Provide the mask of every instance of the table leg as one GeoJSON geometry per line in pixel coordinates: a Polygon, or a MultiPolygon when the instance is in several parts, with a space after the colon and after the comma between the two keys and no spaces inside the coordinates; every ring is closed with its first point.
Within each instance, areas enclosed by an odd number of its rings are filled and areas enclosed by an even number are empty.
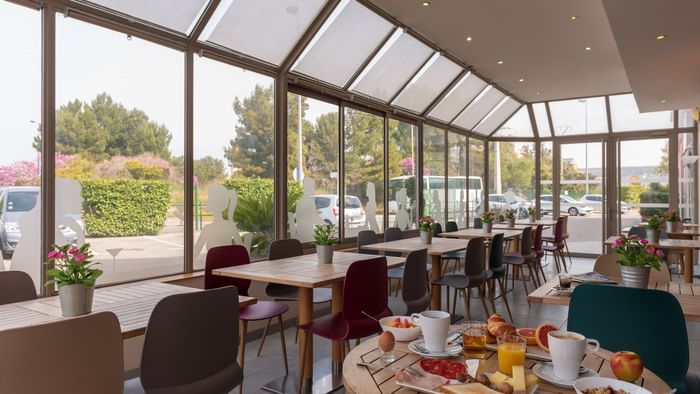
{"type": "Polygon", "coordinates": [[[693,274],[694,264],[693,258],[694,256],[693,249],[687,248],[684,251],[684,266],[683,270],[684,282],[689,283],[693,283],[693,278],[694,272],[693,274]]]}
{"type": "MultiPolygon", "coordinates": [[[[432,264],[431,275],[431,282],[440,279],[441,275],[441,257],[438,253],[434,255],[431,255],[432,264]]],[[[436,310],[441,310],[441,287],[437,285],[432,285],[431,298],[432,296],[431,305],[431,309],[436,310]]]]}
{"type": "MultiPolygon", "coordinates": [[[[305,367],[303,373],[305,383],[311,384],[313,373],[313,336],[309,335],[310,341],[299,340],[298,356],[299,358],[299,366],[304,362],[305,367]],[[306,353],[306,360],[303,360],[304,353],[306,353]],[[303,347],[303,346],[306,346],[306,352],[303,347]]],[[[311,322],[313,318],[313,289],[309,288],[299,287],[298,316],[299,325],[311,322]]]]}
{"type": "Polygon", "coordinates": [[[514,252],[519,253],[520,251],[520,235],[513,237],[512,245],[511,247],[511,251],[514,252]]]}
{"type": "MultiPolygon", "coordinates": [[[[343,282],[334,282],[332,285],[332,290],[331,313],[337,313],[342,311],[343,294],[343,282]]],[[[343,355],[343,349],[344,343],[341,341],[333,341],[332,345],[332,349],[333,371],[342,371],[343,355]]]]}

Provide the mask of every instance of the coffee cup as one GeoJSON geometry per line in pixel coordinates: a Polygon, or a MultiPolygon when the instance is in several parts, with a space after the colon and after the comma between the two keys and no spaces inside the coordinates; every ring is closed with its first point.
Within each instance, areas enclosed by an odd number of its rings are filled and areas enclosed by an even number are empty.
{"type": "Polygon", "coordinates": [[[550,354],[552,360],[554,375],[558,378],[568,380],[573,380],[578,378],[580,365],[587,350],[594,353],[600,349],[600,345],[598,341],[594,339],[588,339],[581,334],[573,332],[563,331],[553,331],[548,333],[548,339],[550,354]]]}
{"type": "Polygon", "coordinates": [[[449,329],[450,319],[450,314],[442,311],[431,310],[418,313],[413,313],[411,316],[411,320],[420,327],[425,341],[425,346],[430,352],[443,353],[446,349],[446,343],[449,329]]]}

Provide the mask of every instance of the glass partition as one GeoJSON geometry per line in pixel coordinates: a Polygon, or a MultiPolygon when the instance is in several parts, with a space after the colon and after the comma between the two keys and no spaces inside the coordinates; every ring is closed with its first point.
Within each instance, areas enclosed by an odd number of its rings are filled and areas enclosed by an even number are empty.
{"type": "Polygon", "coordinates": [[[500,213],[506,209],[512,209],[516,211],[518,219],[528,218],[527,208],[534,204],[535,194],[535,143],[497,141],[491,141],[489,145],[489,210],[500,213]]]}
{"type": "Polygon", "coordinates": [[[129,18],[136,18],[159,25],[175,31],[189,35],[204,9],[209,1],[205,0],[174,1],[164,0],[136,1],[112,0],[92,0],[90,1],[104,7],[109,8],[124,14],[129,18]]]}
{"type": "Polygon", "coordinates": [[[540,161],[539,159],[540,167],[540,195],[553,195],[553,143],[550,141],[540,142],[540,161]]]}
{"type": "Polygon", "coordinates": [[[532,106],[539,136],[540,137],[551,137],[551,130],[548,119],[546,109],[546,105],[543,103],[537,103],[532,106]]]}
{"type": "Polygon", "coordinates": [[[430,216],[444,227],[445,223],[445,181],[445,157],[446,131],[429,125],[425,125],[423,131],[423,198],[424,202],[423,215],[430,216]]]}
{"type": "MultiPolygon", "coordinates": [[[[506,123],[501,126],[499,130],[495,132],[494,136],[499,137],[514,137],[529,138],[533,137],[532,125],[530,119],[529,112],[527,106],[523,105],[506,123]]],[[[481,126],[480,124],[477,129],[481,126]]]]}
{"type": "Polygon", "coordinates": [[[418,215],[418,176],[416,167],[418,146],[418,127],[414,124],[388,118],[388,136],[389,164],[388,169],[389,179],[388,210],[389,226],[398,227],[404,230],[411,230],[417,228],[416,224],[418,215]]]}
{"type": "Polygon", "coordinates": [[[467,161],[468,155],[467,136],[453,132],[448,132],[448,170],[447,193],[447,220],[456,222],[459,228],[463,228],[467,227],[467,196],[468,192],[467,187],[467,161]]]}
{"type": "Polygon", "coordinates": [[[474,222],[474,218],[478,217],[483,211],[482,203],[484,199],[485,169],[485,142],[475,138],[469,138],[469,153],[468,157],[469,163],[468,194],[468,202],[469,226],[473,226],[474,222]]]}
{"type": "Polygon", "coordinates": [[[624,131],[652,130],[657,129],[673,129],[673,111],[662,111],[656,112],[640,113],[635,99],[632,93],[631,94],[618,95],[610,96],[610,107],[613,132],[624,131]]]}
{"type": "Polygon", "coordinates": [[[696,195],[697,159],[694,146],[694,133],[680,133],[678,136],[678,150],[679,154],[678,165],[678,174],[679,178],[678,189],[678,194],[679,198],[678,205],[680,215],[682,219],[688,219],[695,223],[696,219],[696,212],[695,205],[696,195]]]}
{"type": "Polygon", "coordinates": [[[608,132],[607,118],[604,97],[592,97],[590,98],[550,102],[549,104],[555,136],[563,136],[583,134],[606,133],[608,132]]]}

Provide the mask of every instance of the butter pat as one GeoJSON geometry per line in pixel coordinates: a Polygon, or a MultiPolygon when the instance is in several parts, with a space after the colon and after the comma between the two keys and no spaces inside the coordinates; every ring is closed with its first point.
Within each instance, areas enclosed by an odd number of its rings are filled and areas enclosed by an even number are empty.
{"type": "Polygon", "coordinates": [[[525,377],[525,373],[524,366],[520,365],[514,365],[512,370],[513,372],[512,385],[515,393],[521,392],[525,392],[527,387],[525,377]]]}
{"type": "Polygon", "coordinates": [[[510,384],[510,378],[506,375],[498,371],[489,376],[489,381],[493,384],[497,385],[502,383],[505,382],[509,382],[510,384]]]}

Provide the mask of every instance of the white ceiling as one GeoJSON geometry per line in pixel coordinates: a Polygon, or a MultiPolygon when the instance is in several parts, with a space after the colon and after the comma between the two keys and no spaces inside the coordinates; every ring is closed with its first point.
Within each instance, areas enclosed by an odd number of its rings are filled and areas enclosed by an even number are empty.
{"type": "Polygon", "coordinates": [[[694,21],[700,14],[700,0],[605,0],[605,8],[602,0],[488,0],[430,0],[430,6],[424,7],[419,0],[370,0],[380,8],[494,82],[525,102],[573,98],[633,91],[642,111],[689,108],[700,104],[700,45],[691,46],[691,42],[700,44],[700,23],[694,21]],[[654,38],[660,30],[670,37],[660,46],[654,38]],[[466,41],[467,36],[473,37],[471,42],[466,41]]]}

